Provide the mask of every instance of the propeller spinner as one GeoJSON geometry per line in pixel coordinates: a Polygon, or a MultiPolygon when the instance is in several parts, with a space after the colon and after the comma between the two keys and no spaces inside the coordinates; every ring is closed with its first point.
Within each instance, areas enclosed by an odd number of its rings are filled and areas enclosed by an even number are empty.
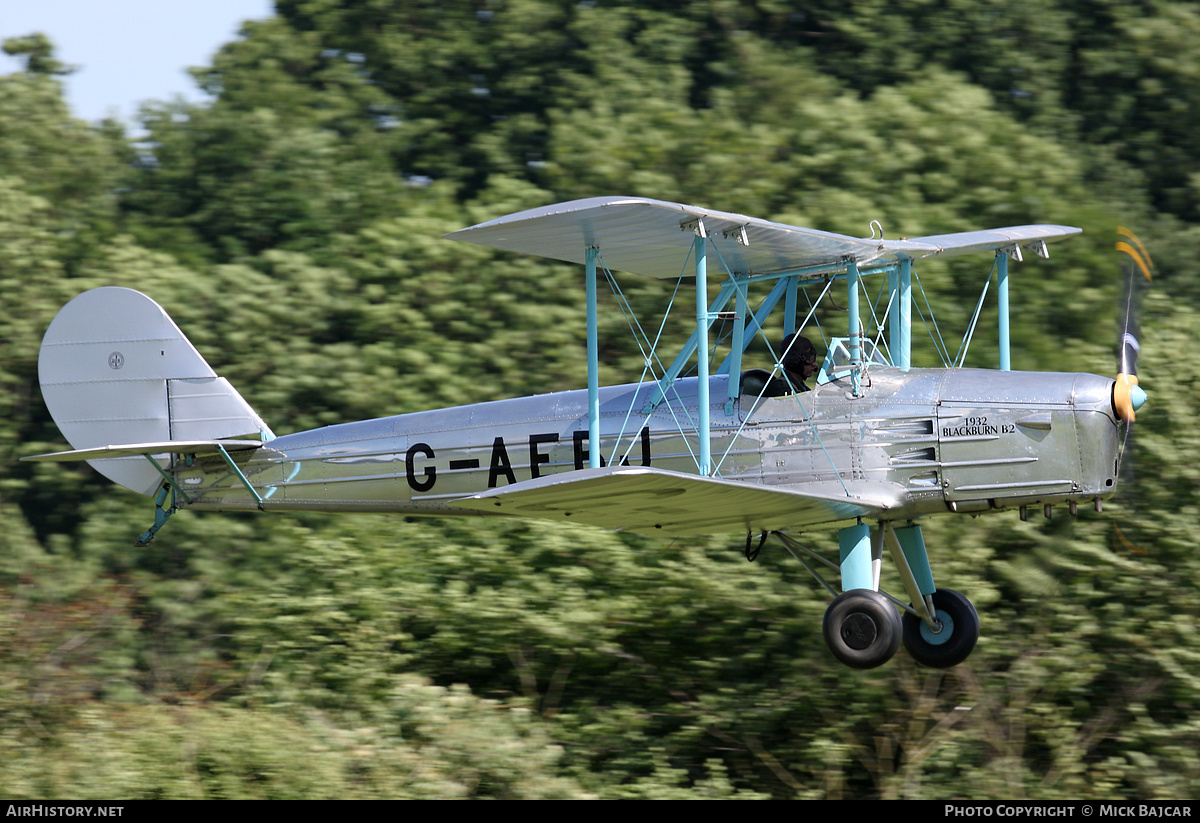
{"type": "Polygon", "coordinates": [[[1113,386],[1113,407],[1119,418],[1127,423],[1135,422],[1136,412],[1143,406],[1147,399],[1146,393],[1138,384],[1138,378],[1136,374],[1136,361],[1140,346],[1136,338],[1126,331],[1122,337],[1120,372],[1113,386]]]}

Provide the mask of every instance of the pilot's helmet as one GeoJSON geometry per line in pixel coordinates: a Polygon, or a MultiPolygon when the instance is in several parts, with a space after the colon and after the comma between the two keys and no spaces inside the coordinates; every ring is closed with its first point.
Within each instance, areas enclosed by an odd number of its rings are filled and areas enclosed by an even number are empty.
{"type": "Polygon", "coordinates": [[[816,349],[812,342],[802,336],[790,334],[782,342],[783,352],[782,362],[787,371],[802,374],[804,365],[808,363],[815,363],[817,355],[816,349]]]}

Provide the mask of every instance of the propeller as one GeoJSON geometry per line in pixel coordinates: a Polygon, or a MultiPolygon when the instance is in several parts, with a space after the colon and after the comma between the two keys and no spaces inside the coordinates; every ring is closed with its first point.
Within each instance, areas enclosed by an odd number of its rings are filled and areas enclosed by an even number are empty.
{"type": "Polygon", "coordinates": [[[1112,405],[1119,418],[1128,424],[1132,424],[1136,417],[1136,411],[1142,407],[1148,398],[1145,392],[1138,384],[1137,363],[1140,345],[1135,335],[1134,314],[1134,295],[1138,272],[1148,281],[1152,281],[1151,270],[1152,262],[1148,253],[1135,235],[1123,227],[1118,227],[1117,234],[1129,240],[1117,240],[1116,249],[1127,254],[1133,264],[1128,270],[1129,285],[1127,299],[1125,325],[1120,341],[1119,372],[1113,387],[1112,405]]]}
{"type": "MultiPolygon", "coordinates": [[[[1140,347],[1137,337],[1138,329],[1136,323],[1136,294],[1142,277],[1146,283],[1152,282],[1152,261],[1146,249],[1134,234],[1123,227],[1118,227],[1116,250],[1129,256],[1125,272],[1128,284],[1124,327],[1120,338],[1118,374],[1113,387],[1112,403],[1114,411],[1126,426],[1119,453],[1117,471],[1128,483],[1122,483],[1130,492],[1136,488],[1132,483],[1133,477],[1132,430],[1137,410],[1143,406],[1147,398],[1145,391],[1138,386],[1137,363],[1140,347]]],[[[1138,529],[1127,524],[1128,536],[1114,519],[1113,524],[1114,539],[1113,544],[1114,550],[1123,550],[1137,556],[1144,556],[1148,552],[1136,535],[1138,529]]],[[[1131,512],[1138,508],[1134,500],[1128,500],[1131,512]]]]}

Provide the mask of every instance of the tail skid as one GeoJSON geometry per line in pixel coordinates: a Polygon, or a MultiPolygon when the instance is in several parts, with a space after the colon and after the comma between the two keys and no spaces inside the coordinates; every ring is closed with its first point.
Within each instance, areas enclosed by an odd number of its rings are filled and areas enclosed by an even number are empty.
{"type": "Polygon", "coordinates": [[[51,460],[86,459],[93,468],[120,485],[148,496],[155,496],[178,440],[191,443],[245,439],[262,442],[274,439],[274,434],[225,378],[218,377],[157,302],[139,292],[125,288],[105,287],[83,292],[62,308],[48,327],[39,355],[39,376],[44,400],[61,432],[79,454],[40,455],[34,459],[51,460]]]}

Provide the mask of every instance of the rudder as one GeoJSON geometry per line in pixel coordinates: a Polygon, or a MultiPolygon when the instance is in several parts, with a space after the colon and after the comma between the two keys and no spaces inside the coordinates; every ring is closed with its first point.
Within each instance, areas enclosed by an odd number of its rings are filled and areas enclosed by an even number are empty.
{"type": "MultiPolygon", "coordinates": [[[[152,298],[131,289],[104,286],[78,295],[61,309],[46,331],[39,354],[39,379],[44,400],[59,429],[75,449],[181,440],[241,438],[273,439],[270,429],[229,383],[214,372],[163,309],[152,298]]],[[[87,461],[96,469],[121,486],[151,496],[163,478],[142,456],[87,461]]],[[[168,454],[153,457],[164,468],[168,467],[168,454]]]]}

